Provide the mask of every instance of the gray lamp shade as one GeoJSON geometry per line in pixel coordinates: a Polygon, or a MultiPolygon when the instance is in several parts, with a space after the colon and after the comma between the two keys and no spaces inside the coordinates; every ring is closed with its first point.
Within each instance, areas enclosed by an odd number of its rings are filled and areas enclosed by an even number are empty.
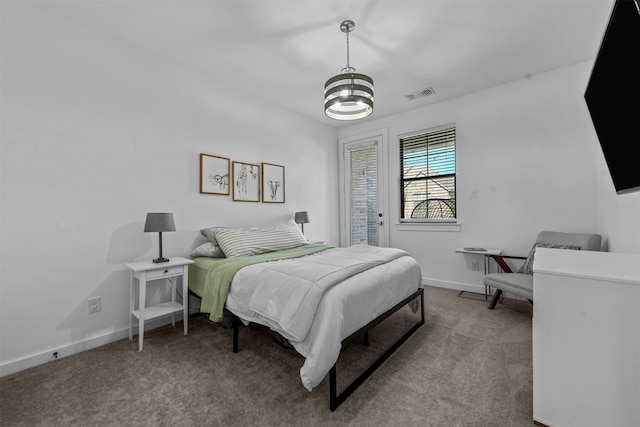
{"type": "Polygon", "coordinates": [[[311,222],[309,220],[308,212],[304,211],[300,212],[296,212],[295,215],[294,219],[295,223],[299,224],[303,224],[311,222]]]}
{"type": "Polygon", "coordinates": [[[147,213],[146,221],[145,223],[144,232],[172,232],[176,231],[173,213],[147,213]]]}
{"type": "Polygon", "coordinates": [[[172,232],[176,231],[173,213],[148,213],[145,222],[144,232],[159,232],[159,257],[153,260],[154,263],[159,263],[168,262],[169,259],[163,257],[162,252],[163,247],[162,240],[162,232],[172,232]]]}

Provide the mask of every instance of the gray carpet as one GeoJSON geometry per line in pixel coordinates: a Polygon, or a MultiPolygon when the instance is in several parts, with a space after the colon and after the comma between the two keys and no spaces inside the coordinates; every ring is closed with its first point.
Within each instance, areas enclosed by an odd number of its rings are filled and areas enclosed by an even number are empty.
{"type": "MultiPolygon", "coordinates": [[[[304,360],[295,351],[284,349],[274,342],[265,328],[253,324],[240,330],[240,353],[231,352],[231,332],[211,323],[202,316],[190,320],[189,335],[182,335],[182,325],[162,327],[146,333],[144,351],[137,352],[137,340],[123,340],[14,374],[0,378],[0,425],[9,426],[532,426],[531,306],[526,302],[507,299],[493,311],[487,309],[488,302],[458,296],[456,291],[426,286],[426,323],[349,398],[334,413],[328,409],[328,377],[311,393],[301,385],[298,370],[304,360]]],[[[370,346],[353,345],[344,350],[338,365],[339,391],[416,320],[416,315],[405,308],[370,332],[370,346]]]]}

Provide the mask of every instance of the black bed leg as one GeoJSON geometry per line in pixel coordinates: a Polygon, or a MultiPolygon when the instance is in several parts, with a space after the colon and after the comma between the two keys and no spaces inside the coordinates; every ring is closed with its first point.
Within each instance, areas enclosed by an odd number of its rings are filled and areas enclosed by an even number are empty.
{"type": "Polygon", "coordinates": [[[363,344],[368,347],[369,345],[369,335],[367,331],[364,335],[363,340],[363,344]]]}
{"type": "Polygon", "coordinates": [[[336,365],[334,364],[330,371],[330,409],[333,413],[340,404],[338,401],[337,396],[337,390],[336,365]]]}
{"type": "Polygon", "coordinates": [[[238,346],[239,326],[239,322],[236,320],[233,325],[233,351],[234,353],[238,353],[238,346]]]}

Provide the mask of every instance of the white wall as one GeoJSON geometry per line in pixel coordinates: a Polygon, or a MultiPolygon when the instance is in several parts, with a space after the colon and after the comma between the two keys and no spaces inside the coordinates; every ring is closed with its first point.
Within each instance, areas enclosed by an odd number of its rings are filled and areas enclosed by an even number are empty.
{"type": "Polygon", "coordinates": [[[157,235],[142,233],[146,212],[167,210],[175,214],[177,233],[164,233],[164,256],[186,256],[201,228],[214,225],[256,225],[284,223],[297,210],[308,210],[312,222],[304,227],[307,238],[337,244],[337,131],[273,107],[223,82],[217,84],[215,75],[199,75],[119,41],[54,16],[43,15],[35,2],[8,2],[2,6],[1,254],[0,313],[0,367],[4,373],[48,360],[56,349],[61,356],[125,336],[128,325],[128,272],[123,263],[158,257],[157,235]],[[286,204],[272,204],[232,202],[231,197],[199,194],[199,153],[208,153],[250,163],[268,162],[286,166],[286,204]],[[87,297],[102,296],[102,312],[88,316],[87,297]]]}
{"type": "Polygon", "coordinates": [[[444,102],[415,109],[407,113],[353,125],[339,132],[340,139],[387,127],[389,136],[388,214],[390,218],[390,245],[406,249],[418,259],[428,283],[460,289],[481,289],[483,272],[470,271],[473,256],[454,253],[455,248],[467,246],[501,248],[508,253],[526,255],[540,230],[601,233],[610,250],[640,253],[640,193],[616,197],[583,96],[593,63],[588,62],[545,73],[444,102]],[[399,226],[398,167],[398,135],[445,124],[455,122],[457,130],[457,188],[460,231],[420,231],[420,226],[399,226]],[[471,199],[471,190],[477,190],[478,199],[471,199]]]}
{"type": "Polygon", "coordinates": [[[626,253],[640,253],[640,191],[621,195],[616,194],[604,157],[600,151],[597,158],[598,176],[598,185],[597,189],[599,229],[605,238],[603,245],[605,249],[611,252],[626,253]]]}

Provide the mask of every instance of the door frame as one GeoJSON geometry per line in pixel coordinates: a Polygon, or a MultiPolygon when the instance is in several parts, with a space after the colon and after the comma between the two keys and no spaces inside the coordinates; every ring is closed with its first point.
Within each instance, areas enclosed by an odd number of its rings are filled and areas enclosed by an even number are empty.
{"type": "Polygon", "coordinates": [[[349,218],[350,200],[346,199],[350,192],[349,192],[346,185],[348,181],[346,168],[347,166],[346,158],[347,152],[347,147],[360,145],[365,146],[374,141],[378,141],[378,200],[379,210],[383,215],[382,219],[383,223],[380,227],[379,242],[380,246],[389,246],[389,229],[388,182],[387,178],[388,170],[388,129],[384,128],[348,137],[339,138],[338,143],[338,148],[339,194],[339,217],[340,227],[339,234],[341,247],[347,246],[349,233],[347,231],[350,224],[349,218]]]}

